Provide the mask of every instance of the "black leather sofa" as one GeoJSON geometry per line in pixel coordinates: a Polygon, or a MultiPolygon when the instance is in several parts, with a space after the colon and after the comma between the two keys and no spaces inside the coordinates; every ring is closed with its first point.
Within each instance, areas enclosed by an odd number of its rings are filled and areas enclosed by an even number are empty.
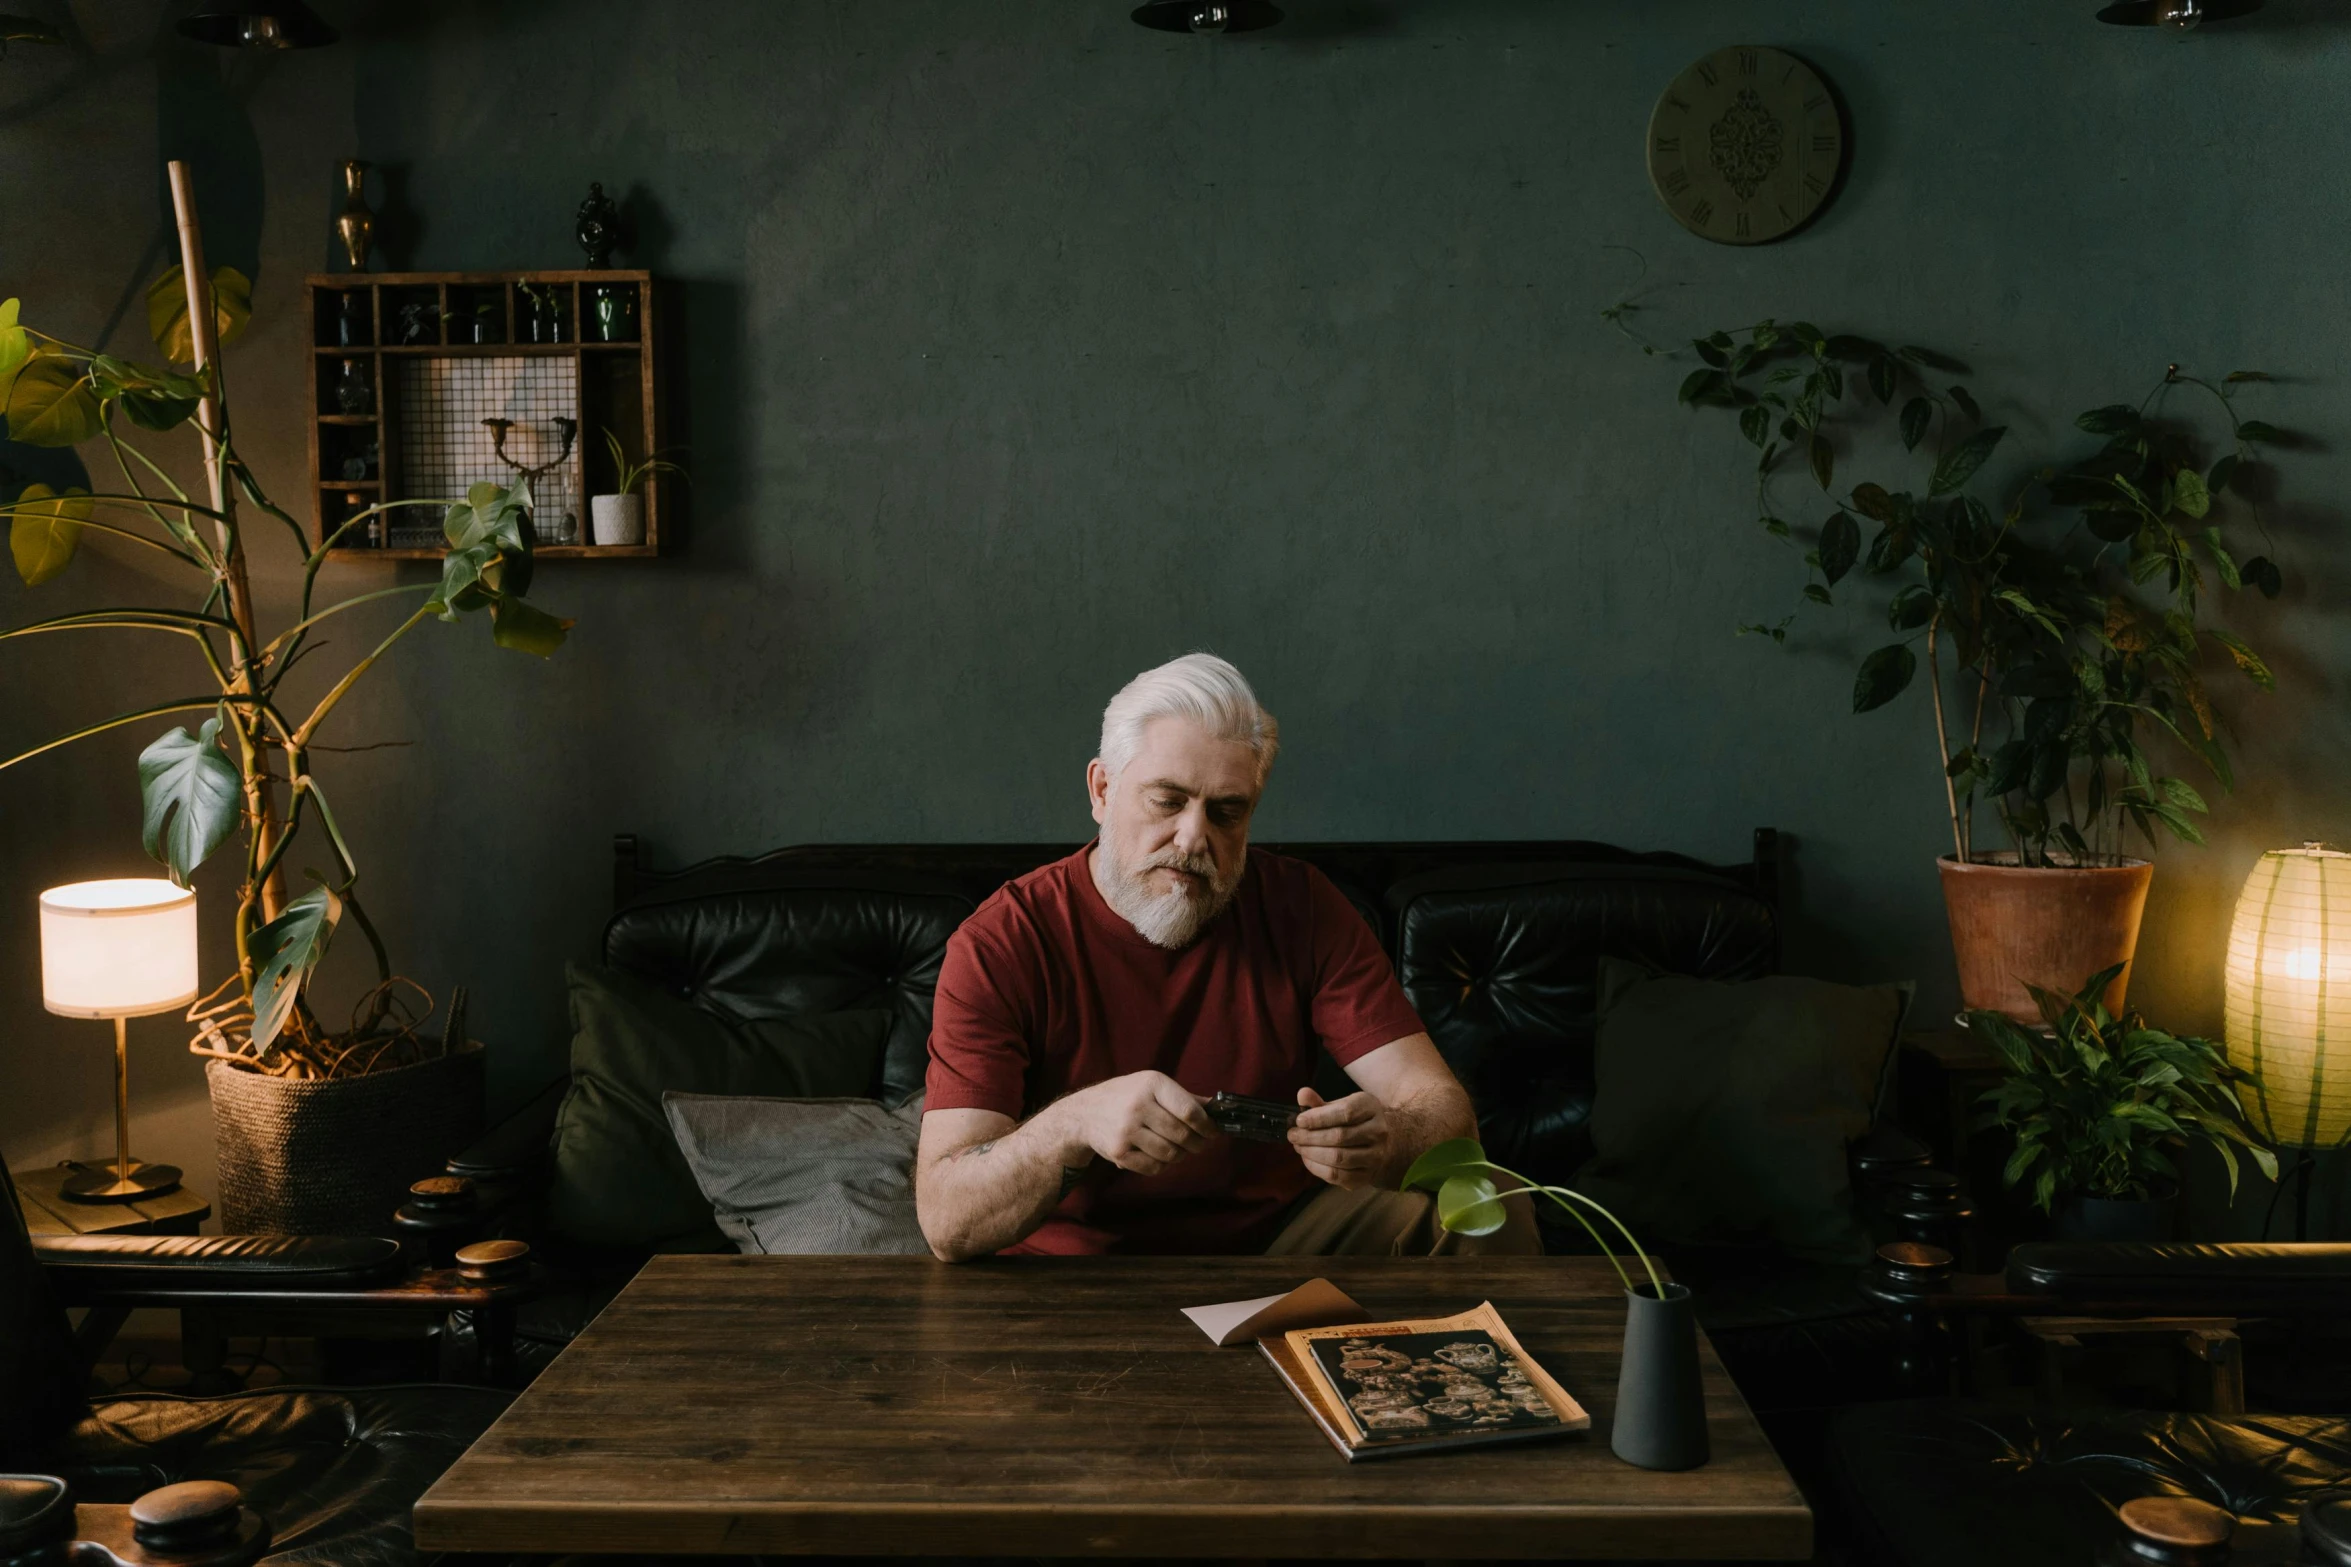
{"type": "MultiPolygon", "coordinates": [[[[1756,832],[1752,860],[1727,865],[1582,841],[1267,845],[1316,864],[1347,894],[1379,934],[1429,1031],[1477,1103],[1484,1140],[1500,1162],[1550,1180],[1566,1179],[1589,1157],[1597,963],[1603,955],[1636,959],[1671,972],[1736,981],[1774,972],[1780,958],[1779,837],[1769,829],[1756,832]]],[[[932,990],[948,935],[998,885],[1072,850],[1076,845],[805,846],[667,871],[651,868],[634,838],[616,840],[615,909],[604,930],[601,959],[720,1014],[748,1018],[806,1011],[888,1009],[896,1018],[872,1092],[893,1101],[923,1084],[932,990]]],[[[1759,1414],[1815,1420],[1833,1406],[1884,1391],[1892,1337],[1887,1320],[1856,1291],[1853,1273],[1760,1253],[1668,1256],[1678,1273],[1698,1285],[1707,1330],[1759,1414]]],[[[523,1309],[517,1350],[526,1368],[552,1357],[644,1259],[592,1251],[545,1232],[533,1209],[563,1082],[559,1080],[448,1165],[477,1184],[488,1208],[569,1281],[523,1309]]],[[[1897,1138],[1880,1164],[1924,1164],[1924,1149],[1897,1138]]],[[[1551,1233],[1557,1250],[1579,1249],[1579,1233],[1551,1233]]]]}

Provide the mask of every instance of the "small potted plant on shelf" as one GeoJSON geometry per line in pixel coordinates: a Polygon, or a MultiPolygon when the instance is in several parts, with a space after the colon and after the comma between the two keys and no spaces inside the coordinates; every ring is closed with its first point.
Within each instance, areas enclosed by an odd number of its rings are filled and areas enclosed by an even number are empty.
{"type": "Polygon", "coordinates": [[[233,269],[204,272],[181,164],[172,165],[184,257],[148,294],[150,324],[170,369],[103,354],[20,324],[18,300],[0,302],[0,396],[14,440],[48,448],[99,444],[119,475],[96,490],[29,484],[0,504],[19,577],[35,589],[67,570],[86,535],[137,548],[192,582],[185,601],[77,611],[0,631],[0,640],[103,629],[176,638],[190,660],[189,677],[133,711],[92,722],[0,763],[15,767],[74,740],[179,714],[202,715],[195,733],[175,725],[139,755],[145,847],[182,886],[232,838],[243,842],[232,920],[236,969],[191,1011],[194,1052],[206,1057],[221,1157],[221,1214],[229,1231],[375,1232],[407,1187],[479,1127],[483,1078],[480,1051],[454,1015],[430,1031],[431,998],[398,974],[364,902],[346,823],[328,803],[321,732],[359,681],[416,627],[486,612],[498,646],[546,657],[563,644],[569,625],[525,600],[532,562],[528,483],[476,485],[464,499],[399,501],[357,508],[316,541],[265,493],[233,441],[218,351],[247,322],[249,290],[233,269]],[[401,506],[442,507],[448,546],[437,581],[385,588],[326,604],[314,596],[330,548],[401,506]],[[410,596],[396,624],[319,692],[287,674],[324,647],[319,630],[338,616],[410,596]],[[345,1020],[329,1021],[312,986],[333,937],[348,924],[366,941],[376,976],[345,1020]],[[298,592],[286,624],[266,627],[248,579],[249,517],[267,519],[259,538],[292,545],[298,592]],[[201,500],[144,449],[131,431],[187,434],[207,476],[201,500]],[[290,872],[305,865],[310,887],[295,890],[290,872]]]}
{"type": "Polygon", "coordinates": [[[1488,1161],[1477,1138],[1457,1138],[1440,1143],[1417,1159],[1403,1178],[1402,1189],[1432,1192],[1439,1224],[1451,1233],[1478,1237],[1500,1231],[1507,1220],[1504,1198],[1537,1195],[1555,1204],[1584,1229],[1613,1266],[1624,1286],[1628,1313],[1611,1445],[1618,1457],[1639,1467],[1679,1471],[1705,1464],[1710,1451],[1697,1353],[1695,1308],[1688,1287],[1667,1281],[1629,1229],[1600,1203],[1570,1188],[1542,1184],[1488,1161]],[[1641,1277],[1629,1272],[1595,1217],[1615,1231],[1635,1258],[1641,1277]]]}
{"type": "MultiPolygon", "coordinates": [[[[2217,664],[2268,690],[2271,671],[2242,639],[2208,620],[2207,589],[2281,591],[2279,567],[2243,549],[2238,535],[2261,528],[2259,457],[2285,439],[2273,426],[2238,415],[2235,397],[2261,374],[2241,371],[2216,382],[2170,369],[2144,401],[2089,410],[2075,422],[2096,450],[2038,468],[2001,498],[1976,493],[2007,434],[1952,377],[1964,368],[1935,352],[1767,320],[1738,333],[1718,332],[1691,345],[1703,363],[1680,387],[1684,404],[1729,410],[1757,454],[1756,483],[1762,530],[1805,551],[1804,602],[1827,609],[1865,579],[1884,584],[1883,615],[1894,637],[1862,658],[1851,696],[1856,713],[1883,707],[1912,687],[1923,663],[1953,850],[1940,866],[1965,1005],[2037,1022],[2028,982],[2052,988],[2090,970],[2113,970],[2109,1008],[2120,1008],[2153,865],[2128,853],[2134,834],[2151,850],[2163,836],[2200,843],[2204,798],[2186,779],[2160,773],[2154,751],[2163,741],[2194,758],[2225,790],[2234,779],[2205,676],[2217,664]],[[1837,437],[1864,433],[1882,419],[1924,469],[1911,484],[1841,481],[1837,437]],[[1789,468],[1809,476],[1825,499],[1825,518],[1807,526],[1781,510],[1778,481],[1789,468]],[[2215,458],[2201,462],[2195,429],[2172,394],[2191,393],[2226,421],[2215,458]],[[1977,841],[1978,802],[1990,803],[2010,842],[2004,849],[1977,841]]],[[[1785,644],[1793,617],[1739,628],[1785,644]]]]}
{"type": "Polygon", "coordinates": [[[594,545],[606,547],[643,545],[645,536],[644,499],[637,489],[647,477],[664,472],[684,476],[684,470],[656,451],[641,461],[632,464],[618,436],[607,427],[603,432],[614,476],[615,491],[591,497],[591,520],[594,545]]]}
{"type": "Polygon", "coordinates": [[[2034,1204],[2051,1217],[2057,1238],[2073,1240],[2163,1240],[2171,1237],[2179,1184],[2173,1154],[2189,1144],[2203,1143],[2219,1154],[2235,1194],[2240,1147],[2273,1182],[2279,1168],[2274,1152],[2254,1138],[2233,1085],[2246,1075],[2229,1064],[2222,1046],[2207,1039],[2178,1037],[2148,1025],[2140,1015],[2111,1013],[2102,1000],[2116,974],[2111,968],[2094,975],[2070,997],[2034,988],[2045,1028],[2028,1028],[1998,1012],[1978,1010],[1968,1022],[2001,1054],[2006,1079],[1984,1096],[1984,1125],[2001,1127],[2016,1139],[2003,1175],[2009,1185],[2027,1188],[2034,1204]]]}

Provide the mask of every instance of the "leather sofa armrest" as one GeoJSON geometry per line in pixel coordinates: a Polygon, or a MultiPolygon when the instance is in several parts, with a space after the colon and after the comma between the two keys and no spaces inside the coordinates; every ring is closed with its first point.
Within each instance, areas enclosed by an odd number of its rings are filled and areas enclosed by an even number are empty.
{"type": "Polygon", "coordinates": [[[148,1236],[80,1235],[34,1237],[34,1255],[64,1292],[199,1290],[209,1294],[227,1290],[262,1292],[372,1289],[397,1278],[402,1270],[401,1250],[394,1240],[371,1237],[252,1235],[232,1236],[148,1236]]]}
{"type": "Polygon", "coordinates": [[[548,1170],[556,1115],[570,1082],[568,1074],[552,1082],[536,1096],[445,1162],[446,1173],[489,1186],[503,1187],[535,1184],[548,1170]]]}

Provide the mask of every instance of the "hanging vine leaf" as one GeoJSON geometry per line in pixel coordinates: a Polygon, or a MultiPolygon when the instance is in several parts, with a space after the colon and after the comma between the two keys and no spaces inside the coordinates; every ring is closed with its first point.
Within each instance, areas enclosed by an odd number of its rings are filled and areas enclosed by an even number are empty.
{"type": "Polygon", "coordinates": [[[95,438],[103,427],[99,402],[80,361],[42,347],[32,352],[13,378],[6,407],[10,438],[36,447],[67,447],[95,438]]]}
{"type": "Polygon", "coordinates": [[[323,885],[288,901],[278,917],[252,932],[247,950],[254,963],[252,1040],[256,1052],[265,1055],[291,1016],[308,977],[325,956],[342,911],[342,901],[323,885]]]}
{"type": "Polygon", "coordinates": [[[5,409],[17,373],[30,358],[32,346],[30,334],[18,323],[20,300],[11,298],[0,302],[0,409],[5,409]]]}
{"type": "Polygon", "coordinates": [[[1847,512],[1840,510],[1831,516],[1823,526],[1817,553],[1819,566],[1828,583],[1834,585],[1852,569],[1860,554],[1860,532],[1857,521],[1847,512]]]}
{"type": "MultiPolygon", "coordinates": [[[[145,299],[152,338],[170,362],[184,364],[194,361],[193,337],[190,331],[184,270],[175,264],[152,284],[145,299]]],[[[235,267],[221,266],[211,272],[217,343],[224,347],[235,340],[249,322],[252,314],[250,280],[235,267]]]]}
{"type": "Polygon", "coordinates": [[[1833,449],[1827,439],[1816,431],[1811,434],[1809,442],[1809,461],[1812,474],[1824,492],[1830,489],[1834,474],[1835,460],[1833,449]]]}
{"type": "Polygon", "coordinates": [[[219,741],[221,722],[219,716],[206,720],[195,737],[178,726],[151,744],[139,755],[138,766],[143,802],[143,841],[146,853],[168,866],[173,882],[186,887],[192,874],[238,827],[242,815],[241,774],[222,751],[219,741]]]}
{"type": "Polygon", "coordinates": [[[1931,429],[1934,407],[1931,400],[1923,396],[1911,398],[1902,410],[1899,421],[1900,437],[1906,450],[1915,450],[1931,429]]]}
{"type": "Polygon", "coordinates": [[[1857,677],[1853,694],[1853,710],[1857,713],[1872,711],[1899,696],[1911,683],[1916,671],[1916,656],[1906,644],[1896,643],[1880,648],[1865,658],[1857,677]]]}
{"type": "Polygon", "coordinates": [[[25,585],[37,586],[57,576],[70,563],[76,551],[81,524],[90,518],[94,506],[87,491],[72,487],[60,494],[44,483],[27,484],[10,519],[10,547],[16,568],[25,585]]]}
{"type": "Polygon", "coordinates": [[[1951,450],[1937,465],[1930,483],[1930,495],[1939,496],[1953,492],[1965,485],[1986,462],[2005,435],[2006,427],[1992,427],[1974,433],[1951,450]]]}

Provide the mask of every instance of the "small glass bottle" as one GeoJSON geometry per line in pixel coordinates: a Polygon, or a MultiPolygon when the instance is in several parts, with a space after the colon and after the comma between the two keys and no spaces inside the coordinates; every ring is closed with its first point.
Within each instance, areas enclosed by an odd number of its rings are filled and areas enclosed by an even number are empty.
{"type": "Polygon", "coordinates": [[[367,346],[372,338],[369,319],[368,296],[362,291],[346,291],[339,294],[335,325],[337,344],[346,347],[367,346]]]}
{"type": "Polygon", "coordinates": [[[336,406],[344,414],[350,416],[372,415],[374,411],[374,388],[364,360],[343,359],[334,388],[336,406]]]}

